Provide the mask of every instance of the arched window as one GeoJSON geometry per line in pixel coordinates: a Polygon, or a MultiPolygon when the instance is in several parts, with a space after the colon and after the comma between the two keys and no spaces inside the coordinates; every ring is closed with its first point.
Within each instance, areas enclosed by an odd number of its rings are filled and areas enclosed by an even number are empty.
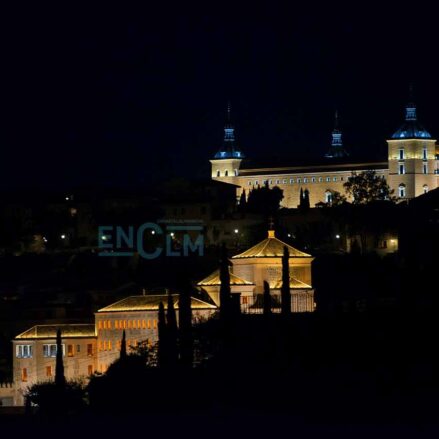
{"type": "Polygon", "coordinates": [[[332,203],[332,199],[333,195],[331,191],[327,190],[325,193],[325,202],[329,204],[332,203]]]}
{"type": "Polygon", "coordinates": [[[405,158],[405,152],[404,148],[401,148],[398,150],[399,154],[399,160],[404,160],[405,158]]]}
{"type": "Polygon", "coordinates": [[[399,185],[398,190],[398,194],[400,198],[405,198],[406,196],[406,188],[405,183],[404,185],[403,183],[399,185]]]}
{"type": "Polygon", "coordinates": [[[217,177],[220,177],[220,170],[217,170],[217,177]]]}
{"type": "Polygon", "coordinates": [[[429,190],[428,185],[425,184],[423,187],[423,192],[424,194],[428,192],[429,190]]]}
{"type": "Polygon", "coordinates": [[[228,175],[228,170],[225,170],[225,177],[229,176],[228,175]]]}

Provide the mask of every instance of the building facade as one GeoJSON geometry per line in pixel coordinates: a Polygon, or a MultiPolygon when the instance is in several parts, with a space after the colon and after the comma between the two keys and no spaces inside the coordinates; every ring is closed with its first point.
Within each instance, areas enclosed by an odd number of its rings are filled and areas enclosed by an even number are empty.
{"type": "MultiPolygon", "coordinates": [[[[314,297],[314,291],[312,287],[311,264],[314,259],[311,255],[301,251],[277,239],[274,230],[269,230],[267,238],[244,252],[231,257],[230,278],[231,294],[240,294],[241,310],[245,313],[262,313],[262,297],[264,289],[264,280],[269,283],[273,312],[280,312],[282,277],[282,257],[284,253],[284,247],[287,247],[290,256],[289,261],[291,305],[291,312],[313,312],[315,308],[314,297]]],[[[218,270],[199,282],[198,286],[206,291],[218,306],[220,305],[220,292],[221,282],[218,270]]]]}
{"type": "Polygon", "coordinates": [[[330,203],[334,192],[344,193],[344,183],[355,173],[372,170],[379,176],[385,179],[397,198],[402,201],[419,196],[439,186],[439,146],[429,133],[418,123],[415,104],[410,103],[406,106],[405,122],[387,141],[388,147],[388,161],[357,163],[350,161],[342,142],[342,133],[338,126],[338,119],[336,115],[336,125],[332,134],[332,142],[324,163],[313,166],[246,168],[244,155],[235,144],[235,138],[229,115],[225,130],[224,143],[211,161],[211,175],[212,179],[239,186],[236,193],[238,201],[243,191],[248,195],[251,190],[264,185],[271,187],[277,186],[283,190],[284,197],[281,203],[282,207],[295,208],[300,205],[300,193],[308,190],[311,208],[320,203],[330,203]]]}

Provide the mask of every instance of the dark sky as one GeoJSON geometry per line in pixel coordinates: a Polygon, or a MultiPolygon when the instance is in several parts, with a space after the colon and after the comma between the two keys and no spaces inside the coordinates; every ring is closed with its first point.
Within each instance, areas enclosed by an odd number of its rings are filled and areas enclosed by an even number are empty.
{"type": "Polygon", "coordinates": [[[143,10],[126,7],[122,1],[115,10],[106,6],[68,7],[66,2],[58,2],[58,7],[41,5],[1,7],[0,18],[2,75],[0,101],[2,112],[0,123],[0,184],[2,189],[14,186],[48,186],[60,188],[83,183],[136,184],[174,175],[201,176],[208,174],[208,160],[221,145],[226,104],[231,99],[239,144],[251,159],[323,155],[329,143],[335,107],[339,109],[346,147],[355,153],[385,156],[385,139],[402,121],[409,83],[413,82],[420,119],[433,135],[439,135],[439,89],[437,65],[438,28],[434,13],[415,3],[410,9],[385,9],[383,5],[356,3],[350,7],[320,6],[316,3],[278,7],[272,2],[252,7],[209,2],[196,6],[186,2],[153,4],[145,1],[143,10]]]}

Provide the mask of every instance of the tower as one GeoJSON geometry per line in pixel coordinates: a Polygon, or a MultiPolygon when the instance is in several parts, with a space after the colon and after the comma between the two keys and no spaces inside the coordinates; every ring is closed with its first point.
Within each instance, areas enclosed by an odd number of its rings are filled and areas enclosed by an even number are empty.
{"type": "Polygon", "coordinates": [[[423,194],[437,187],[437,181],[435,173],[435,141],[430,134],[417,120],[416,106],[413,101],[412,93],[410,90],[410,101],[405,108],[405,120],[403,124],[391,137],[388,141],[388,154],[389,172],[388,183],[390,188],[394,190],[394,194],[401,200],[413,198],[423,194]]]}
{"type": "Polygon", "coordinates": [[[339,124],[338,111],[335,111],[335,117],[334,128],[332,132],[332,138],[330,150],[325,154],[325,158],[340,158],[348,156],[348,154],[343,146],[342,137],[342,133],[339,128],[339,124]]]}
{"type": "Polygon", "coordinates": [[[212,178],[224,178],[238,176],[240,164],[244,156],[236,144],[235,137],[235,130],[231,120],[231,106],[229,102],[227,109],[226,121],[224,129],[224,137],[223,144],[212,160],[210,160],[212,167],[212,178]]]}

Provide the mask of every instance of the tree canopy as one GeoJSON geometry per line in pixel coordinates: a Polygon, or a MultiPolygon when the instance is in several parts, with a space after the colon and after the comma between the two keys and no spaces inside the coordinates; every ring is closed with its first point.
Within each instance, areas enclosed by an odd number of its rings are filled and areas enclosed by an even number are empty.
{"type": "Polygon", "coordinates": [[[375,171],[370,170],[357,173],[352,173],[352,175],[344,185],[345,190],[348,195],[353,198],[353,204],[367,204],[373,201],[383,201],[381,200],[395,201],[393,194],[394,191],[390,189],[384,177],[377,175],[375,171]]]}

